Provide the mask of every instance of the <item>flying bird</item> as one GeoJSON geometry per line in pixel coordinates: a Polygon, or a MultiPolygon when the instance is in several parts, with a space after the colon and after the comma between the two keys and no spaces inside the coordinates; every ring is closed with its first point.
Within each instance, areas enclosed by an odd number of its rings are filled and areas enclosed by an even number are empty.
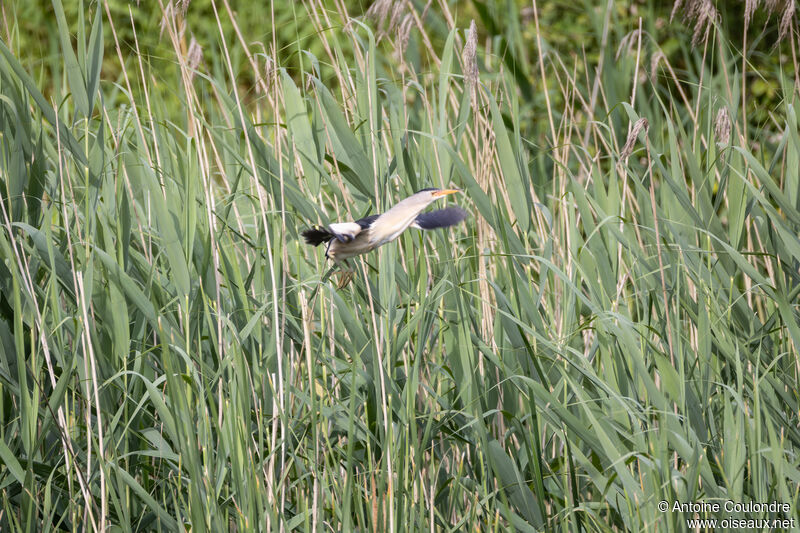
{"type": "MultiPolygon", "coordinates": [[[[369,252],[378,247],[394,240],[408,228],[412,227],[424,230],[430,230],[452,226],[464,220],[469,214],[463,209],[456,206],[423,213],[426,207],[437,200],[461,191],[457,189],[428,188],[419,191],[398,203],[383,214],[374,214],[352,222],[331,223],[326,227],[314,227],[300,232],[306,243],[316,246],[327,242],[326,256],[337,264],[344,263],[352,257],[369,252]]],[[[339,286],[345,286],[348,280],[339,286]]]]}

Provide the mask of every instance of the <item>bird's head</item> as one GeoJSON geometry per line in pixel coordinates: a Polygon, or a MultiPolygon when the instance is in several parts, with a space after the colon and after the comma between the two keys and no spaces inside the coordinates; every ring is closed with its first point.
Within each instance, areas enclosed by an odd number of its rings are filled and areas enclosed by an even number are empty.
{"type": "Polygon", "coordinates": [[[437,200],[460,191],[456,189],[427,188],[419,191],[396,204],[377,219],[370,228],[371,232],[375,235],[385,235],[385,237],[375,237],[377,241],[386,242],[393,239],[408,227],[427,206],[437,200]]]}
{"type": "Polygon", "coordinates": [[[414,204],[423,206],[424,207],[437,200],[455,193],[462,192],[458,189],[449,189],[428,188],[420,190],[406,200],[413,200],[414,204]]]}

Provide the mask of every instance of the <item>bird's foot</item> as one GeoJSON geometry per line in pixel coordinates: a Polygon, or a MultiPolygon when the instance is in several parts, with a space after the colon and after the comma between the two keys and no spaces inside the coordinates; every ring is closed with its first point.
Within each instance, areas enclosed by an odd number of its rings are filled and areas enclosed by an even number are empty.
{"type": "Polygon", "coordinates": [[[354,277],[356,271],[350,270],[343,270],[338,272],[337,289],[342,289],[346,287],[350,283],[354,277]]]}

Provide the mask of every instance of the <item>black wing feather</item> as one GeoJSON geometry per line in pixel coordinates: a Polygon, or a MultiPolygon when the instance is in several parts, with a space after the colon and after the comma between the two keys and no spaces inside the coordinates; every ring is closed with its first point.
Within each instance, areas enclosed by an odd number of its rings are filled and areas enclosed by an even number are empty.
{"type": "Polygon", "coordinates": [[[335,236],[331,232],[323,228],[316,227],[302,231],[301,234],[307,244],[315,246],[331,240],[335,236]]]}
{"type": "Polygon", "coordinates": [[[378,214],[373,214],[360,219],[355,221],[360,226],[362,230],[368,229],[372,224],[380,215],[378,214]]]}
{"type": "Polygon", "coordinates": [[[415,225],[421,229],[426,230],[430,230],[452,226],[459,223],[468,217],[468,212],[461,208],[456,206],[452,206],[444,209],[423,213],[417,216],[415,220],[415,225]]]}

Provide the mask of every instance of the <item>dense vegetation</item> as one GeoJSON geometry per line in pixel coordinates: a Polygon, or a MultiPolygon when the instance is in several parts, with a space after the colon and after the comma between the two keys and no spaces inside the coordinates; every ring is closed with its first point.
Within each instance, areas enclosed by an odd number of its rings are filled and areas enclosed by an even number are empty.
{"type": "Polygon", "coordinates": [[[685,531],[692,513],[660,512],[658,502],[786,502],[791,513],[737,513],[746,518],[800,517],[800,392],[800,154],[797,8],[793,2],[675,2],[590,3],[536,2],[318,2],[229,5],[227,0],[180,2],[69,1],[0,3],[0,531],[262,530],[685,531]],[[358,261],[355,281],[338,291],[322,252],[302,245],[297,233],[312,224],[357,218],[428,186],[457,186],[465,192],[453,200],[471,211],[467,223],[450,232],[414,232],[358,261]]]}

